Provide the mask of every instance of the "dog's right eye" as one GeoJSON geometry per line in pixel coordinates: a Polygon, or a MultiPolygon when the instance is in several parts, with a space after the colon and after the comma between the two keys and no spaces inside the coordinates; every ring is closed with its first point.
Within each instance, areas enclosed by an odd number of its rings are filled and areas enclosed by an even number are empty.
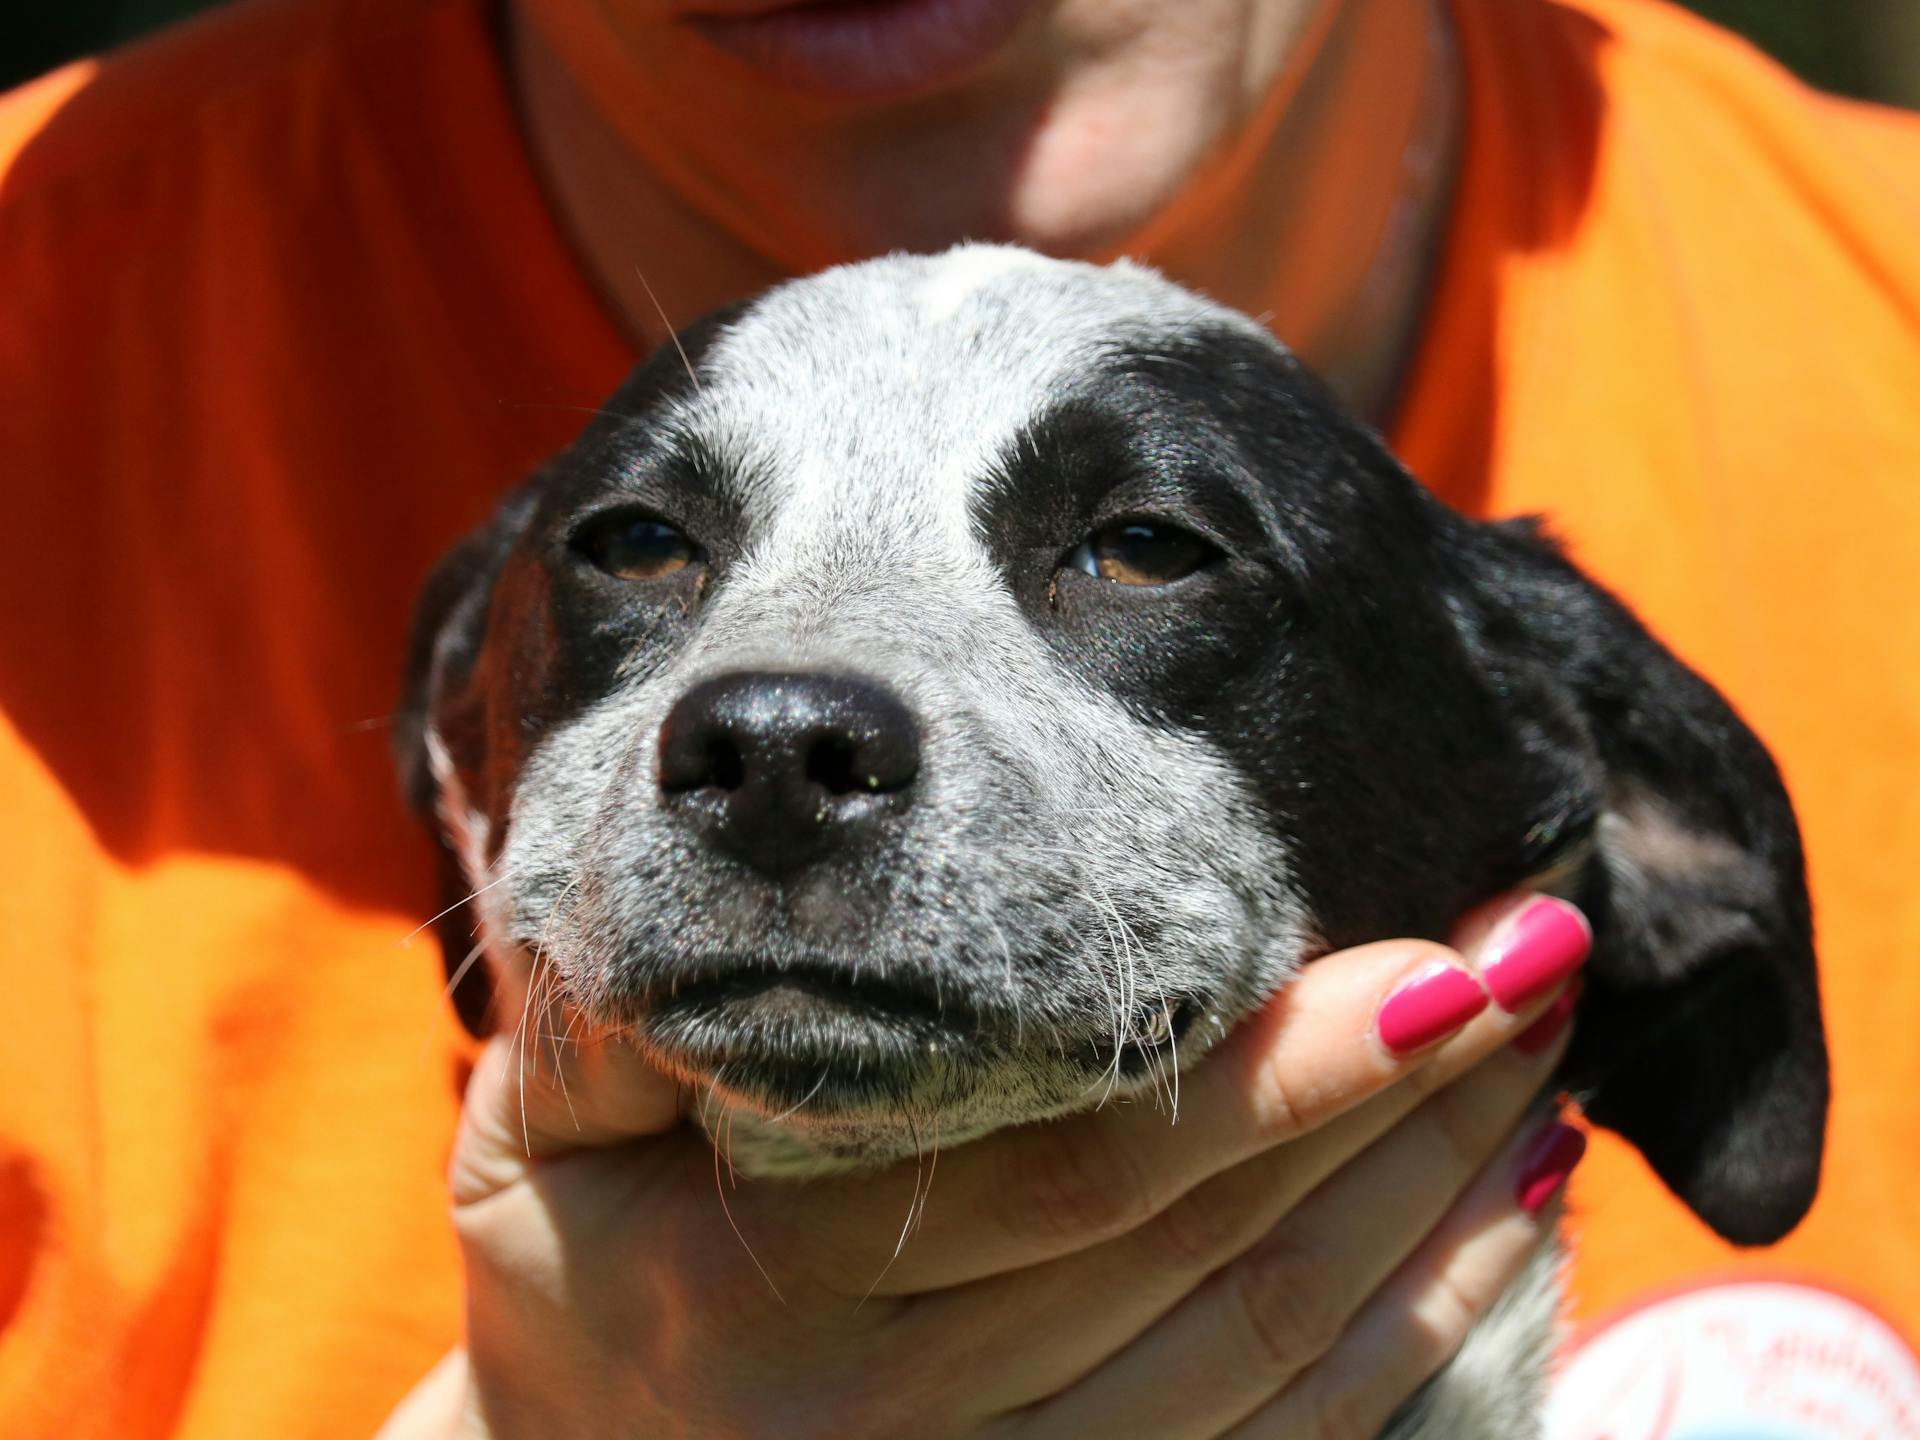
{"type": "Polygon", "coordinates": [[[704,557],[698,547],[677,528],[653,515],[620,510],[591,521],[574,537],[574,547],[603,572],[623,580],[640,581],[662,579],[683,571],[704,557]]]}
{"type": "Polygon", "coordinates": [[[1174,525],[1137,518],[1102,526],[1064,557],[1063,565],[1107,581],[1130,586],[1160,586],[1185,578],[1219,556],[1219,551],[1206,540],[1174,525]]]}

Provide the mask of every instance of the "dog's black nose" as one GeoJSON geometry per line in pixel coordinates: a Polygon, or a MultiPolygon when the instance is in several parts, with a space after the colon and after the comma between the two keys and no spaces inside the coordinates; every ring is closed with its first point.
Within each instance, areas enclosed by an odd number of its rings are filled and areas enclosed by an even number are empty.
{"type": "Polygon", "coordinates": [[[919,728],[903,701],[871,679],[816,673],[743,672],[716,677],[694,686],[674,704],[660,728],[659,781],[665,802],[701,826],[718,846],[767,875],[781,876],[810,863],[908,804],[919,767],[919,728]]]}

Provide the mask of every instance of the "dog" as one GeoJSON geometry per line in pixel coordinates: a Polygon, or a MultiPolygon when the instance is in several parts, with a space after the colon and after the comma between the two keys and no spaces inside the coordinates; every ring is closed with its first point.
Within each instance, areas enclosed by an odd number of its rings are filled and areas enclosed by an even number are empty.
{"type": "MultiPolygon", "coordinates": [[[[441,563],[422,599],[396,738],[407,793],[447,846],[450,900],[475,894],[488,958],[455,993],[475,1032],[524,1005],[536,966],[567,1008],[733,1103],[736,1164],[775,1175],[910,1156],[930,1114],[947,1143],[1164,1085],[1319,954],[1388,936],[1440,937],[1472,905],[1555,872],[1594,926],[1579,1023],[1559,1084],[1637,1147],[1678,1196],[1725,1238],[1765,1244],[1796,1224],[1817,1188],[1828,1085],[1803,858],[1792,809],[1767,751],[1724,702],[1526,520],[1478,524],[1441,505],[1265,328],[1129,262],[1100,267],[971,245],[934,257],[892,257],[816,274],[699,321],[641,365],[580,436],[441,563]]],[[[1388,1434],[1532,1436],[1555,1294],[1545,1258],[1388,1434]]]]}

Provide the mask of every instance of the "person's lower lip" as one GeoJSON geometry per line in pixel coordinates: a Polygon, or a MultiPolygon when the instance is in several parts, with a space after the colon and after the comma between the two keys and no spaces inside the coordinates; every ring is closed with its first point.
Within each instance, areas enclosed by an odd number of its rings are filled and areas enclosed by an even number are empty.
{"type": "Polygon", "coordinates": [[[813,0],[744,12],[695,14],[689,22],[712,43],[764,74],[792,88],[824,95],[877,98],[929,90],[961,78],[990,59],[1011,37],[1035,0],[813,0]]]}

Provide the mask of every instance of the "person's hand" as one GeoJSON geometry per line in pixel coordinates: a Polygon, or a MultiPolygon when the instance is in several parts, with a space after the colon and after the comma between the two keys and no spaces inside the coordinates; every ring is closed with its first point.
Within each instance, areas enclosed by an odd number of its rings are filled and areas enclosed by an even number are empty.
{"type": "Polygon", "coordinates": [[[680,1112],[678,1088],[620,1046],[564,1054],[564,1094],[549,1052],[522,1067],[510,1035],[493,1040],[473,1075],[451,1172],[468,1288],[468,1337],[390,1419],[383,1436],[819,1436],[1190,1437],[1372,1433],[1454,1350],[1551,1228],[1559,1185],[1579,1153],[1577,1134],[1542,1120],[1536,1101],[1564,1045],[1568,978],[1585,954],[1587,928],[1570,906],[1525,897],[1480,912],[1456,937],[1464,953],[1420,941],[1388,941],[1321,958],[1183,1080],[1178,1123],[1150,1104],[1124,1105],[990,1135],[915,1166],[801,1183],[733,1180],[680,1112]]]}

